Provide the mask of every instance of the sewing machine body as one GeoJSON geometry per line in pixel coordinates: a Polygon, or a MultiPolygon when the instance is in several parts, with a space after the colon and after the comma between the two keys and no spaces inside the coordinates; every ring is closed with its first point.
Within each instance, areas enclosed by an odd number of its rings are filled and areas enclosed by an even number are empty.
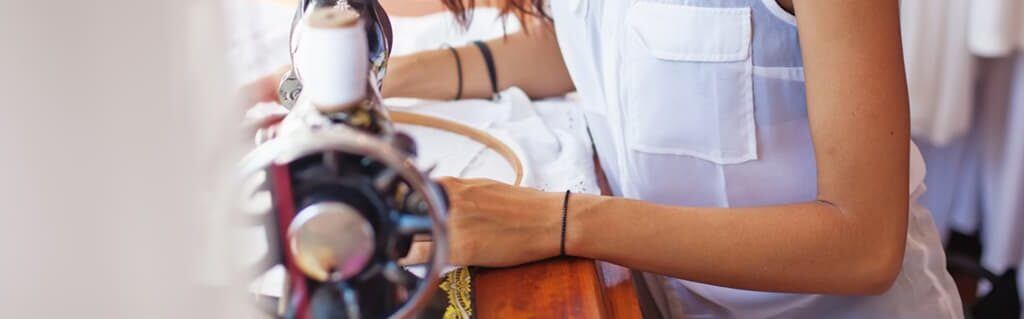
{"type": "Polygon", "coordinates": [[[265,183],[257,190],[270,192],[273,206],[268,218],[272,251],[266,264],[281,263],[286,269],[286,284],[279,308],[273,311],[276,317],[303,319],[366,318],[411,318],[425,306],[438,283],[442,266],[446,264],[445,197],[442,190],[414,165],[416,144],[408,137],[394,130],[381,107],[378,90],[389,47],[389,35],[373,17],[383,13],[375,2],[361,4],[316,2],[302,3],[296,15],[308,43],[297,47],[298,67],[291,75],[301,82],[283,91],[294,103],[288,116],[243,162],[243,174],[266,174],[265,183]],[[407,254],[415,236],[429,235],[435,242],[433,255],[424,278],[417,277],[397,264],[398,260],[407,254]],[[329,44],[310,42],[317,39],[332,39],[329,44]]]}

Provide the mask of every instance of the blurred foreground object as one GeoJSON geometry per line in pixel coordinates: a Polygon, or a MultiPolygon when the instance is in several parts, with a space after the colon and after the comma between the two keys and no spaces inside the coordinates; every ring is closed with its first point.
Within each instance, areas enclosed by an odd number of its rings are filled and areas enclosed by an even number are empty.
{"type": "Polygon", "coordinates": [[[0,64],[9,75],[0,80],[4,100],[0,107],[0,204],[0,262],[0,318],[250,318],[239,283],[227,232],[234,167],[244,145],[237,129],[238,109],[230,108],[224,68],[220,6],[214,1],[97,1],[83,2],[0,2],[0,36],[5,44],[0,53],[0,64]]]}

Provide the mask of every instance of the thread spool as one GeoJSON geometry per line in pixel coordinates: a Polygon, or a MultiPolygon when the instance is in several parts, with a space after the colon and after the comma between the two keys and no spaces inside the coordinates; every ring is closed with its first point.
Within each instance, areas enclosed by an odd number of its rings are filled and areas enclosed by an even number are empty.
{"type": "Polygon", "coordinates": [[[365,97],[367,90],[369,69],[367,35],[359,15],[354,10],[338,7],[316,8],[304,20],[298,45],[295,64],[303,85],[303,93],[320,111],[329,113],[343,111],[354,105],[365,97]]]}

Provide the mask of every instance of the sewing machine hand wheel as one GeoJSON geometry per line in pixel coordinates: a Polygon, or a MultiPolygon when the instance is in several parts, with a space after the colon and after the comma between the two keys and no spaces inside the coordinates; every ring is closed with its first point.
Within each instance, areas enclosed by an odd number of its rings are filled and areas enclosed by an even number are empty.
{"type": "Polygon", "coordinates": [[[344,126],[334,126],[271,140],[264,150],[272,150],[273,154],[251,153],[245,169],[251,174],[266,173],[266,180],[253,189],[253,194],[273,193],[273,209],[269,217],[276,232],[268,232],[272,247],[281,248],[265,259],[259,271],[264,271],[278,260],[287,268],[289,282],[286,297],[289,311],[284,313],[285,318],[409,318],[426,305],[430,293],[436,288],[447,257],[446,208],[444,191],[413,165],[411,156],[398,139],[387,140],[344,126]],[[396,262],[408,252],[413,236],[428,235],[434,240],[434,251],[424,278],[414,277],[396,262]]]}

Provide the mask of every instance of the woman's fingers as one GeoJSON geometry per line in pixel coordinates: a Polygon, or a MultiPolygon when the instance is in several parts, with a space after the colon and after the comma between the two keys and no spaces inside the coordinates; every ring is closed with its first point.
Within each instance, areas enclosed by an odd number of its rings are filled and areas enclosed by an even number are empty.
{"type": "Polygon", "coordinates": [[[412,245],[408,254],[403,259],[402,257],[397,263],[402,266],[414,265],[427,263],[430,259],[433,253],[433,243],[428,241],[415,241],[412,245]]]}
{"type": "Polygon", "coordinates": [[[239,90],[239,95],[238,102],[241,108],[248,108],[259,103],[277,102],[278,98],[277,89],[280,78],[276,73],[271,73],[244,85],[239,90]]]}
{"type": "Polygon", "coordinates": [[[287,114],[287,110],[260,105],[263,104],[277,103],[277,84],[278,80],[275,79],[277,73],[271,73],[241,87],[236,98],[237,107],[249,109],[242,122],[242,128],[246,134],[256,134],[261,136],[258,140],[265,140],[272,135],[272,127],[281,122],[287,114]]]}
{"type": "Polygon", "coordinates": [[[268,104],[262,104],[251,109],[246,114],[245,119],[243,119],[242,128],[246,134],[255,136],[256,145],[262,144],[276,136],[278,124],[284,120],[288,113],[284,108],[276,105],[272,107],[268,104]]]}
{"type": "Polygon", "coordinates": [[[238,92],[237,100],[240,108],[249,108],[260,103],[275,103],[279,102],[278,91],[278,87],[283,77],[292,68],[286,65],[278,68],[272,72],[242,86],[238,92]]]}
{"type": "Polygon", "coordinates": [[[278,87],[281,77],[291,68],[284,66],[273,72],[242,86],[239,90],[236,100],[239,107],[249,109],[241,125],[247,134],[259,134],[259,140],[265,140],[273,136],[273,128],[285,118],[288,110],[278,105],[278,87]]]}

